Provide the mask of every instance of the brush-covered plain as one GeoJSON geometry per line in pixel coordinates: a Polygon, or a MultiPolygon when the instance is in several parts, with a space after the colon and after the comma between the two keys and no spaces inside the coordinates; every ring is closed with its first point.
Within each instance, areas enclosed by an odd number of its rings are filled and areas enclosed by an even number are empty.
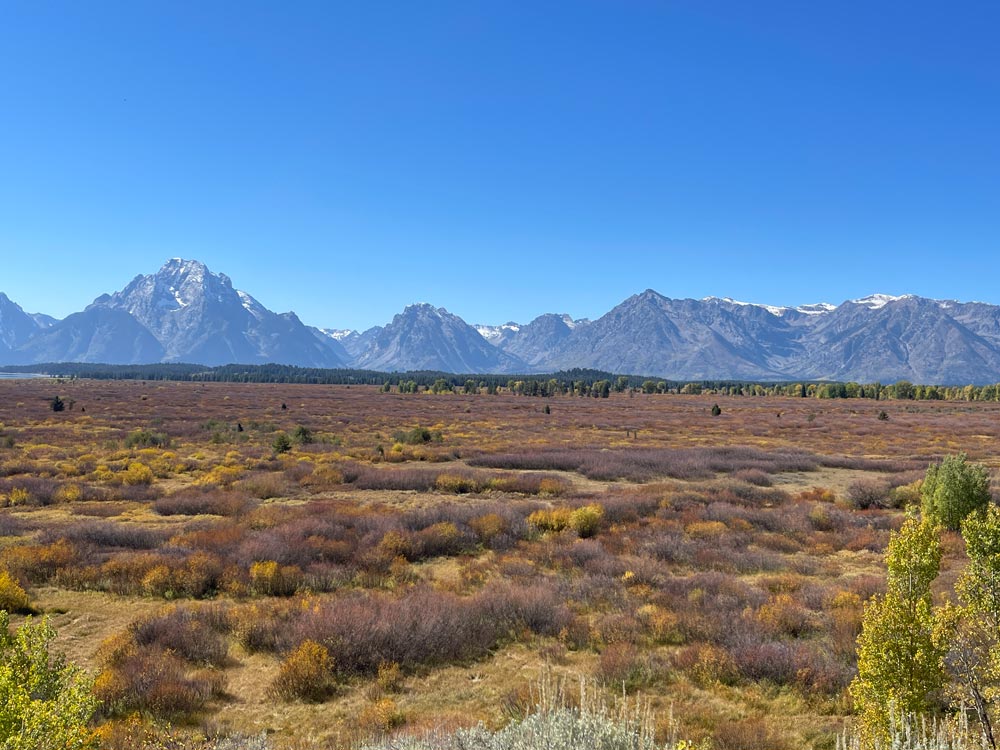
{"type": "MultiPolygon", "coordinates": [[[[395,732],[437,734],[480,723],[495,730],[530,713],[532,689],[542,673],[587,681],[611,697],[625,694],[649,708],[654,732],[730,750],[833,747],[851,710],[847,687],[856,672],[855,646],[865,599],[884,588],[883,552],[931,461],[959,451],[995,467],[1000,404],[623,393],[606,398],[380,392],[378,387],[38,380],[0,382],[0,608],[50,617],[58,648],[93,675],[103,747],[181,747],[220,733],[267,734],[274,748],[358,746],[395,732]]],[[[959,537],[945,534],[944,588],[965,562],[959,537]]]]}

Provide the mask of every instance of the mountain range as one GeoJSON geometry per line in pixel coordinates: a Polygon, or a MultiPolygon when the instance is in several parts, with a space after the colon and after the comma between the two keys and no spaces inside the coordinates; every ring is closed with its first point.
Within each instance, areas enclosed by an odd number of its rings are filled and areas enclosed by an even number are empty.
{"type": "Polygon", "coordinates": [[[822,380],[976,384],[1000,381],[1000,305],[878,294],[841,303],[783,307],[746,303],[727,298],[671,299],[650,289],[628,298],[596,320],[575,320],[568,315],[545,314],[525,324],[471,325],[449,311],[425,303],[409,305],[390,322],[363,332],[306,326],[293,312],[273,313],[248,294],[235,288],[227,275],[212,272],[201,262],[174,258],[154,274],[136,276],[123,290],[97,297],[86,309],[60,320],[41,314],[29,314],[0,292],[0,364],[34,364],[46,362],[99,362],[113,364],[183,362],[211,365],[276,363],[323,368],[347,367],[387,371],[432,370],[459,373],[532,373],[581,368],[683,380],[822,380]]]}

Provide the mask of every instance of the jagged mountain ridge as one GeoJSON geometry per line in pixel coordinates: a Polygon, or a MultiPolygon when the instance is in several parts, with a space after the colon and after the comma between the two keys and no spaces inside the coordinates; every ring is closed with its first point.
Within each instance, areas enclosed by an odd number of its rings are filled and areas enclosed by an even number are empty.
{"type": "Polygon", "coordinates": [[[385,327],[367,332],[368,341],[355,360],[355,366],[365,369],[406,371],[404,370],[440,370],[454,372],[513,372],[526,370],[525,363],[488,342],[476,329],[454,314],[426,303],[409,305],[385,327]]]}
{"type": "Polygon", "coordinates": [[[21,307],[9,299],[6,294],[0,293],[0,354],[9,355],[12,350],[25,343],[43,327],[43,323],[34,316],[25,312],[21,307]]]}
{"type": "Polygon", "coordinates": [[[339,367],[347,364],[346,353],[333,342],[319,337],[292,313],[277,314],[265,308],[249,294],[235,289],[227,275],[212,273],[203,263],[173,258],[154,274],[136,276],[122,291],[100,296],[84,311],[40,329],[27,341],[14,348],[6,357],[16,363],[72,361],[132,364],[155,362],[185,362],[209,365],[276,362],[313,367],[339,367]]]}
{"type": "Polygon", "coordinates": [[[99,297],[85,310],[59,321],[41,314],[29,314],[0,293],[0,363],[23,364],[57,361],[101,362],[123,364],[181,361],[208,365],[273,362],[314,367],[354,367],[387,371],[436,370],[455,372],[532,373],[579,367],[684,380],[721,379],[780,380],[809,379],[964,384],[1000,381],[1000,305],[880,294],[841,303],[782,307],[742,302],[728,298],[670,299],[650,289],[630,297],[596,320],[575,320],[568,315],[544,314],[527,323],[471,326],[448,310],[424,303],[408,306],[389,323],[363,332],[306,326],[292,313],[273,313],[247,293],[236,289],[225,274],[213,273],[200,262],[171,259],[155,274],[139,275],[122,290],[99,297]]]}

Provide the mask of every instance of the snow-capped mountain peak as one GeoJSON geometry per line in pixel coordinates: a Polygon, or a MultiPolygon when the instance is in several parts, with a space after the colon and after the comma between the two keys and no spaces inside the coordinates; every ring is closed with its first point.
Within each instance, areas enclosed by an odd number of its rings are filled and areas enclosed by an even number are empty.
{"type": "Polygon", "coordinates": [[[343,329],[321,328],[319,330],[326,336],[336,341],[342,341],[354,335],[358,335],[358,331],[351,329],[343,329]]]}
{"type": "Polygon", "coordinates": [[[521,329],[521,325],[513,322],[509,322],[504,324],[496,326],[479,324],[473,326],[483,338],[495,344],[507,333],[516,333],[521,329]]]}
{"type": "Polygon", "coordinates": [[[879,293],[877,293],[862,298],[851,300],[853,304],[863,305],[873,310],[881,308],[890,303],[906,299],[910,299],[915,296],[910,294],[896,296],[879,293]]]}
{"type": "Polygon", "coordinates": [[[831,312],[837,309],[835,305],[824,302],[796,306],[794,309],[798,312],[808,315],[818,315],[831,312]]]}

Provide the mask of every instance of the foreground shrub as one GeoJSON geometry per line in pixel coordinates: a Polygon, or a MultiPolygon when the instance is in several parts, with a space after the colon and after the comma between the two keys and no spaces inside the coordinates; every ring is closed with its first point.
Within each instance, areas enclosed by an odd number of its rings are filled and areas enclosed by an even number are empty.
{"type": "Polygon", "coordinates": [[[84,750],[96,747],[96,739],[87,726],[97,704],[90,691],[90,683],[83,673],[60,656],[50,653],[49,646],[56,633],[45,620],[35,623],[29,620],[12,635],[9,630],[9,617],[6,611],[0,611],[0,746],[7,750],[84,750]]]}
{"type": "Polygon", "coordinates": [[[114,663],[108,665],[95,681],[94,694],[103,703],[102,712],[109,716],[126,716],[134,712],[142,712],[159,719],[173,721],[191,716],[201,711],[210,699],[223,693],[225,685],[221,673],[203,670],[190,673],[184,661],[173,653],[157,648],[140,650],[126,648],[114,654],[114,663]]]}
{"type": "Polygon", "coordinates": [[[287,618],[286,624],[279,623],[268,633],[259,633],[253,622],[260,619],[261,610],[257,609],[249,622],[240,616],[248,635],[238,637],[259,648],[268,648],[271,642],[288,652],[309,639],[328,647],[337,675],[376,675],[383,664],[396,663],[403,670],[481,658],[503,643],[520,637],[525,633],[554,636],[571,621],[569,612],[554,590],[546,586],[523,587],[497,584],[468,598],[419,586],[396,599],[384,595],[352,594],[308,608],[279,610],[274,619],[287,618]]]}
{"type": "Polygon", "coordinates": [[[940,464],[929,465],[921,490],[924,514],[935,522],[953,531],[957,531],[965,518],[974,511],[987,506],[991,500],[988,469],[981,464],[969,463],[965,453],[945,458],[940,464]]]}
{"type": "Polygon", "coordinates": [[[327,648],[311,640],[307,640],[289,654],[281,665],[279,673],[270,685],[270,691],[275,695],[286,700],[298,699],[318,702],[324,700],[331,692],[334,684],[332,675],[333,663],[327,648]]]}

